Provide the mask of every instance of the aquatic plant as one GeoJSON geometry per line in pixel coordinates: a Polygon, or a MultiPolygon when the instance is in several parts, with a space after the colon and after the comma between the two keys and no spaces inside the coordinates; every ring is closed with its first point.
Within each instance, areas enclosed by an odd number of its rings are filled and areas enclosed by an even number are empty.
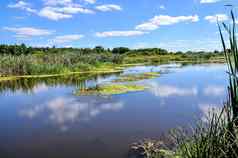
{"type": "Polygon", "coordinates": [[[137,74],[133,74],[123,75],[113,81],[114,82],[118,83],[119,82],[131,82],[143,80],[148,79],[152,79],[158,77],[160,73],[158,72],[146,72],[148,73],[137,74]]]}
{"type": "Polygon", "coordinates": [[[128,93],[129,92],[133,92],[142,91],[146,89],[146,87],[138,85],[132,84],[106,84],[108,85],[103,85],[97,86],[90,88],[80,89],[74,94],[77,95],[112,95],[128,93]]]}
{"type": "Polygon", "coordinates": [[[174,152],[168,149],[165,144],[161,141],[154,140],[150,139],[145,139],[135,143],[131,144],[129,154],[129,158],[130,156],[130,155],[138,157],[155,158],[179,158],[179,156],[174,152]]]}

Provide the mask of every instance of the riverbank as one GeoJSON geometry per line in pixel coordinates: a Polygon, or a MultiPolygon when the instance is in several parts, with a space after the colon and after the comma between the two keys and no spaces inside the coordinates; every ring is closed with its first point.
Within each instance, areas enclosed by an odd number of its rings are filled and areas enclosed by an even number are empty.
{"type": "Polygon", "coordinates": [[[0,79],[1,80],[7,80],[10,78],[12,79],[22,77],[44,77],[57,76],[66,74],[79,73],[94,73],[94,71],[99,72],[103,71],[108,72],[114,72],[118,67],[125,66],[129,66],[142,63],[145,64],[160,64],[172,62],[190,63],[213,62],[224,62],[223,52],[188,52],[184,53],[180,52],[169,52],[165,50],[157,48],[149,49],[140,49],[132,50],[123,48],[107,49],[100,47],[96,47],[92,49],[86,48],[79,49],[77,48],[29,48],[23,45],[18,46],[16,45],[12,46],[4,45],[0,47],[0,77],[5,77],[0,79]],[[23,46],[25,51],[21,51],[23,46]]]}
{"type": "MultiPolygon", "coordinates": [[[[83,74],[81,75],[88,74],[108,74],[113,73],[122,72],[125,68],[133,66],[148,65],[155,65],[167,63],[171,62],[175,63],[186,64],[195,63],[193,64],[202,63],[223,63],[225,62],[224,58],[214,58],[207,60],[182,60],[172,61],[174,60],[169,61],[169,60],[161,62],[154,62],[160,57],[154,57],[145,57],[143,58],[144,60],[131,59],[130,58],[131,61],[134,60],[134,63],[130,62],[128,62],[128,57],[123,64],[119,64],[107,63],[98,64],[97,66],[93,65],[89,65],[87,69],[77,70],[78,71],[65,70],[59,73],[44,73],[29,75],[13,75],[9,74],[9,75],[0,76],[0,82],[3,81],[14,80],[24,78],[40,78],[55,77],[68,75],[79,74],[83,74]]],[[[142,57],[139,58],[142,59],[142,57]]]]}

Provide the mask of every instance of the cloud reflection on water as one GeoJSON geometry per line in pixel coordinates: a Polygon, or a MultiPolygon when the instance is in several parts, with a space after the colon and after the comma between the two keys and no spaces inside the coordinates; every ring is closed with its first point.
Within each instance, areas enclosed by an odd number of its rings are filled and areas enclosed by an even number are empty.
{"type": "Polygon", "coordinates": [[[185,88],[178,87],[173,85],[160,85],[160,84],[155,82],[151,82],[150,84],[149,82],[150,89],[149,89],[152,94],[156,96],[162,97],[179,96],[196,96],[198,93],[197,87],[185,88]]]}
{"type": "Polygon", "coordinates": [[[225,90],[224,86],[212,85],[208,85],[204,90],[204,95],[209,96],[223,96],[225,94],[225,90]]]}
{"type": "Polygon", "coordinates": [[[58,125],[61,129],[65,130],[71,124],[75,123],[79,121],[84,121],[89,120],[98,115],[102,114],[103,112],[116,111],[120,110],[124,107],[124,103],[120,101],[115,101],[109,98],[103,98],[99,97],[95,98],[90,98],[90,100],[86,101],[83,102],[76,98],[70,97],[72,98],[63,97],[59,97],[45,103],[41,105],[37,105],[32,107],[26,108],[20,111],[20,116],[31,119],[39,118],[46,119],[55,124],[58,125]]]}

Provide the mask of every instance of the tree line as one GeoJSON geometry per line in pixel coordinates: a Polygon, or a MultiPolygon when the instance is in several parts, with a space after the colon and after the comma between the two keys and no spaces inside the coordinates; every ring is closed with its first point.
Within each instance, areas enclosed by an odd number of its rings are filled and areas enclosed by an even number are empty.
{"type": "Polygon", "coordinates": [[[29,47],[24,44],[16,45],[18,44],[12,45],[1,44],[0,47],[0,54],[21,55],[25,54],[26,55],[30,54],[49,53],[63,53],[72,52],[84,54],[88,54],[97,53],[97,54],[102,53],[122,54],[127,54],[132,55],[130,54],[145,55],[159,55],[174,54],[178,55],[183,54],[201,55],[208,54],[221,54],[222,52],[216,50],[212,52],[199,51],[197,52],[190,51],[184,52],[179,51],[177,52],[170,52],[164,49],[158,48],[154,48],[136,49],[132,49],[125,47],[119,47],[111,49],[109,48],[105,48],[101,46],[97,46],[94,48],[57,48],[53,46],[54,47],[29,47]]]}

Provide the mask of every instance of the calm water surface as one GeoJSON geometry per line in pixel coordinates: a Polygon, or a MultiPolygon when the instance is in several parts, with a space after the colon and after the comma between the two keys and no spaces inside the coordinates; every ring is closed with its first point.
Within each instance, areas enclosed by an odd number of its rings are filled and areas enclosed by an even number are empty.
{"type": "Polygon", "coordinates": [[[144,138],[158,138],[170,129],[178,126],[191,125],[198,119],[204,119],[211,108],[221,107],[226,97],[226,84],[227,86],[226,66],[221,64],[186,65],[186,66],[171,64],[173,65],[149,66],[140,66],[126,69],[124,74],[157,71],[162,72],[161,76],[155,79],[140,81],[136,83],[145,85],[150,88],[145,91],[112,96],[108,97],[92,96],[75,96],[74,93],[78,89],[99,84],[108,83],[120,74],[107,75],[94,77],[92,75],[87,81],[79,80],[75,76],[60,78],[52,78],[44,80],[25,80],[1,83],[0,88],[0,155],[5,158],[95,158],[126,158],[129,144],[144,138]]]}

